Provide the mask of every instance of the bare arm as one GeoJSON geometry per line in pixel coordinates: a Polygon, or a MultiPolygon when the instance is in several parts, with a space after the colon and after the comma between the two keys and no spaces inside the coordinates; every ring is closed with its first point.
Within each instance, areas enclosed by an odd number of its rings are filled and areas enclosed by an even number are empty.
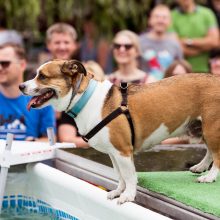
{"type": "Polygon", "coordinates": [[[76,144],[76,147],[81,148],[87,148],[89,147],[88,143],[83,140],[82,138],[77,136],[77,132],[75,127],[69,124],[63,124],[58,127],[58,133],[59,141],[62,142],[72,142],[76,144]]]}
{"type": "Polygon", "coordinates": [[[206,36],[206,37],[203,38],[193,39],[192,46],[196,47],[197,48],[198,48],[203,51],[207,51],[213,49],[218,46],[219,40],[219,30],[217,28],[213,28],[209,30],[206,36]]]}
{"type": "Polygon", "coordinates": [[[190,53],[191,52],[196,54],[196,52],[208,51],[215,48],[215,47],[219,46],[219,31],[217,28],[213,28],[209,30],[206,36],[202,38],[188,39],[182,39],[180,40],[186,55],[190,53]]]}
{"type": "Polygon", "coordinates": [[[161,144],[165,145],[180,144],[189,144],[189,141],[181,139],[177,137],[173,138],[169,138],[161,142],[161,144]]]}
{"type": "Polygon", "coordinates": [[[191,56],[195,56],[201,53],[202,51],[200,49],[196,48],[190,47],[183,43],[181,43],[182,50],[184,54],[185,57],[191,56]]]}
{"type": "Polygon", "coordinates": [[[104,71],[104,69],[105,69],[108,58],[109,49],[109,45],[107,41],[101,40],[99,45],[98,48],[98,62],[104,71]]]}
{"type": "Polygon", "coordinates": [[[48,137],[44,136],[46,137],[41,137],[36,139],[36,141],[44,142],[48,142],[48,137]]]}
{"type": "MultiPolygon", "coordinates": [[[[48,137],[47,136],[43,136],[39,138],[35,138],[30,136],[28,137],[24,140],[29,141],[35,141],[44,142],[48,142],[48,137]]],[[[55,139],[56,141],[56,136],[55,139]]]]}

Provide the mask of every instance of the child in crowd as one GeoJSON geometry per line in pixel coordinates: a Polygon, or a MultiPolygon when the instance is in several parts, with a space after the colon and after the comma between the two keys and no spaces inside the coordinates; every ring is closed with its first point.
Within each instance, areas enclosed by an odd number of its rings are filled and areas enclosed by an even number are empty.
{"type": "Polygon", "coordinates": [[[176,75],[184,74],[188,73],[192,73],[192,68],[190,64],[186,60],[182,59],[181,60],[177,60],[172,63],[167,69],[165,72],[165,74],[164,78],[165,78],[176,75]]]}
{"type": "Polygon", "coordinates": [[[210,55],[209,65],[210,67],[210,72],[215,75],[218,76],[220,76],[220,49],[215,49],[217,50],[213,50],[210,55]]]}

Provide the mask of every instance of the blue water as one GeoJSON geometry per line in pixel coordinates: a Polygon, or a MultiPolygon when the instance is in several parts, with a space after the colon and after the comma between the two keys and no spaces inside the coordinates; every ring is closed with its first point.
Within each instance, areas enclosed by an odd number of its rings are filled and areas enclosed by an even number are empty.
{"type": "Polygon", "coordinates": [[[48,214],[44,214],[36,213],[27,209],[23,208],[7,208],[2,210],[2,214],[0,216],[0,220],[34,220],[52,220],[59,219],[54,216],[49,216],[48,214]]]}
{"type": "Polygon", "coordinates": [[[25,190],[22,187],[28,180],[27,176],[25,172],[25,166],[15,166],[14,168],[12,167],[11,171],[8,175],[7,183],[8,191],[4,197],[2,205],[3,209],[2,208],[2,213],[0,216],[0,220],[8,220],[15,219],[27,220],[31,219],[38,220],[60,220],[58,219],[67,220],[78,220],[77,218],[69,214],[62,210],[53,207],[48,203],[40,199],[36,198],[36,196],[31,196],[31,191],[29,196],[21,193],[25,190]],[[19,193],[19,189],[22,191],[19,193]]]}
{"type": "Polygon", "coordinates": [[[43,201],[32,197],[20,195],[11,195],[7,196],[4,196],[4,199],[2,205],[3,208],[2,213],[0,216],[0,220],[23,219],[21,220],[33,219],[38,220],[40,219],[45,220],[56,220],[60,219],[71,220],[79,220],[79,219],[63,211],[58,209],[54,209],[51,205],[43,201]]]}

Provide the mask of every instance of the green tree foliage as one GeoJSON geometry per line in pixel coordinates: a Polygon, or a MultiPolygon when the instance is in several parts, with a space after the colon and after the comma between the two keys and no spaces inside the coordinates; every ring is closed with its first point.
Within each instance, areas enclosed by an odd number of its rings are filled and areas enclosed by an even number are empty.
{"type": "MultiPolygon", "coordinates": [[[[44,34],[48,26],[55,22],[61,21],[73,24],[76,28],[79,34],[82,32],[82,26],[84,17],[86,13],[91,12],[93,13],[93,19],[99,28],[100,34],[111,37],[114,32],[124,28],[128,28],[137,32],[141,32],[146,28],[147,16],[146,16],[154,0],[0,0],[0,9],[4,9],[8,28],[12,28],[23,32],[27,32],[38,37],[44,34]]],[[[163,1],[156,1],[168,4],[174,3],[174,0],[165,0],[163,1]]]]}
{"type": "Polygon", "coordinates": [[[30,31],[34,33],[40,32],[53,23],[59,21],[63,21],[73,23],[79,31],[80,31],[83,20],[85,14],[92,11],[94,20],[100,28],[102,34],[109,35],[115,29],[127,28],[130,25],[134,29],[140,30],[146,25],[146,12],[149,8],[150,0],[129,0],[131,1],[123,0],[74,0],[0,0],[0,8],[5,8],[6,14],[7,28],[13,28],[22,31],[30,31]]]}
{"type": "Polygon", "coordinates": [[[40,12],[40,5],[38,0],[0,0],[0,8],[5,10],[6,20],[8,29],[9,28],[13,28],[19,30],[31,30],[36,31],[37,26],[36,24],[36,20],[40,12]]]}

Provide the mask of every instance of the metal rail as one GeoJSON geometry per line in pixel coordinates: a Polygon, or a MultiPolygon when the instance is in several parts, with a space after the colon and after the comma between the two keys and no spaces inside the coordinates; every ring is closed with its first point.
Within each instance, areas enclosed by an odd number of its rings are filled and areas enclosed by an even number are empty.
{"type": "MultiPolygon", "coordinates": [[[[14,135],[10,133],[8,133],[6,139],[6,143],[5,148],[3,152],[3,161],[2,159],[3,164],[1,164],[0,179],[0,215],[2,210],[2,205],[4,196],[7,179],[8,171],[11,165],[10,162],[11,162],[9,159],[11,155],[11,150],[12,144],[14,137],[14,135]]],[[[50,146],[56,145],[55,144],[55,136],[53,128],[48,128],[47,131],[48,138],[50,146]]],[[[30,162],[32,162],[31,160],[30,162]]]]}
{"type": "MultiPolygon", "coordinates": [[[[2,209],[2,204],[5,190],[7,178],[8,172],[9,167],[10,169],[10,164],[1,167],[0,178],[0,214],[2,209]]],[[[8,132],[6,139],[6,143],[5,150],[3,154],[7,154],[11,149],[12,143],[14,136],[13,134],[9,133],[8,132]]]]}

